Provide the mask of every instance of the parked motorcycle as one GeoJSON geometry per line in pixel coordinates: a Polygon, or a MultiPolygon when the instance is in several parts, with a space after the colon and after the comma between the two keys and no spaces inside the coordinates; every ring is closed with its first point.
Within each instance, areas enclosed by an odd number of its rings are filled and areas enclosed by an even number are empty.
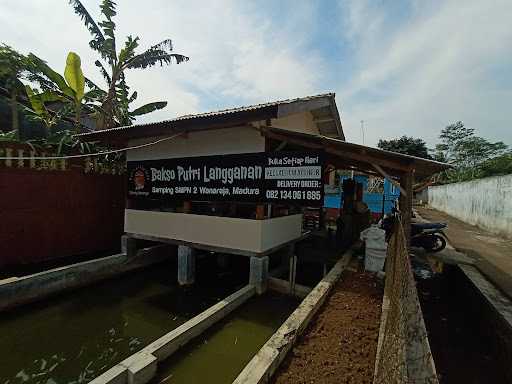
{"type": "MultiPolygon", "coordinates": [[[[438,252],[442,250],[446,247],[446,235],[443,230],[448,225],[444,223],[430,223],[426,222],[424,223],[411,223],[411,246],[424,248],[428,252],[438,252]]],[[[386,241],[389,241],[392,234],[394,219],[398,211],[393,209],[392,213],[384,217],[381,222],[381,228],[386,231],[386,241]]]]}
{"type": "Polygon", "coordinates": [[[446,235],[443,230],[448,225],[444,223],[430,223],[426,222],[424,223],[411,223],[411,246],[424,248],[428,252],[438,252],[442,250],[446,247],[446,235]]]}

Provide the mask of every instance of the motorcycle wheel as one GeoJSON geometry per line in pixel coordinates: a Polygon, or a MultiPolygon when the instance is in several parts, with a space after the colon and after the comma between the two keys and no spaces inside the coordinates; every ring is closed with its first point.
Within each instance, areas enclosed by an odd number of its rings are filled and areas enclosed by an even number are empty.
{"type": "Polygon", "coordinates": [[[430,245],[427,249],[429,251],[434,252],[438,252],[442,250],[446,247],[446,241],[444,237],[433,233],[432,237],[432,241],[430,245]]]}

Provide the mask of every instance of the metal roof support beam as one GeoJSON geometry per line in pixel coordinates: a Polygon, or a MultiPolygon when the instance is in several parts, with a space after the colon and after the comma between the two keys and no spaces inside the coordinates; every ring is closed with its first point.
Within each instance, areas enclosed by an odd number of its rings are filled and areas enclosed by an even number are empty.
{"type": "Polygon", "coordinates": [[[337,157],[333,158],[332,157],[328,157],[328,161],[327,162],[333,165],[338,169],[346,169],[360,172],[374,176],[379,176],[379,174],[378,173],[373,171],[374,170],[367,169],[370,167],[363,167],[355,162],[337,157]]]}
{"type": "Polygon", "coordinates": [[[408,164],[404,164],[400,162],[396,162],[381,158],[374,157],[365,153],[356,153],[345,151],[341,151],[333,148],[328,145],[325,150],[329,153],[336,155],[342,158],[346,158],[371,165],[377,163],[387,168],[404,172],[410,171],[410,167],[408,164]]]}
{"type": "Polygon", "coordinates": [[[388,174],[378,165],[376,164],[372,164],[372,165],[377,171],[381,176],[387,179],[394,185],[399,188],[400,192],[405,196],[407,196],[407,193],[403,187],[388,174]]]}

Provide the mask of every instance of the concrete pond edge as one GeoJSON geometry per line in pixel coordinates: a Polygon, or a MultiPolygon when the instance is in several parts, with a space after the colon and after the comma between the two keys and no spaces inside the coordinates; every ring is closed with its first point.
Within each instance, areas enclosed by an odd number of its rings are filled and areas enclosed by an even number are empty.
{"type": "Polygon", "coordinates": [[[326,299],[352,257],[353,251],[348,250],[329,272],[304,299],[301,303],[281,326],[263,346],[245,367],[234,381],[233,384],[252,384],[267,383],[270,379],[293,346],[299,337],[305,330],[326,299]]]}
{"type": "Polygon", "coordinates": [[[133,270],[168,260],[172,254],[172,246],[164,245],[158,245],[138,250],[136,256],[129,256],[124,253],[117,254],[60,267],[29,275],[0,280],[0,311],[46,298],[63,291],[89,285],[95,282],[109,278],[133,270]]]}
{"type": "Polygon", "coordinates": [[[375,383],[377,378],[378,370],[378,365],[381,353],[382,353],[382,347],[384,339],[384,332],[385,332],[388,315],[390,308],[390,301],[385,288],[384,291],[381,309],[382,310],[381,314],[378,339],[376,355],[375,361],[374,370],[373,382],[375,383]]]}
{"type": "Polygon", "coordinates": [[[244,303],[256,293],[256,288],[252,285],[248,285],[217,303],[172,331],[164,335],[134,354],[125,359],[91,381],[90,384],[144,384],[150,381],[156,373],[158,362],[165,360],[181,347],[216,323],[244,303]]]}

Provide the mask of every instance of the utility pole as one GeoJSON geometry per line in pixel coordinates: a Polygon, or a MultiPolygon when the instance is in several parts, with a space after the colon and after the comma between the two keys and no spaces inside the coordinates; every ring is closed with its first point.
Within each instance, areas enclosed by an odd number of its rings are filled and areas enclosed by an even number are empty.
{"type": "Polygon", "coordinates": [[[362,120],[360,121],[361,125],[362,140],[363,146],[365,143],[364,127],[364,120],[362,120]]]}

